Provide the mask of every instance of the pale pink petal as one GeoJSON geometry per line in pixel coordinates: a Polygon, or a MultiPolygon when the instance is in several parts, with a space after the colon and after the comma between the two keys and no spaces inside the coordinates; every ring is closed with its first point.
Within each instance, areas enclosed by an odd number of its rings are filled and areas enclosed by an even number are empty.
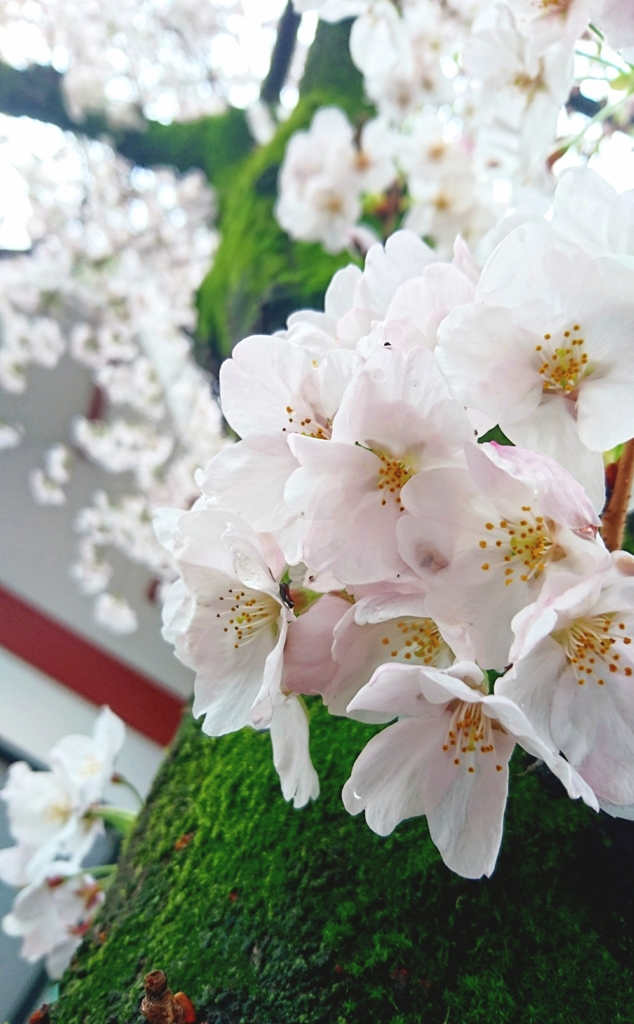
{"type": "Polygon", "coordinates": [[[509,310],[478,304],[459,307],[451,312],[441,324],[438,332],[439,346],[436,350],[436,358],[454,396],[467,406],[482,410],[498,422],[516,422],[533,413],[542,399],[543,385],[535,359],[535,336],[514,320],[509,310]]]}
{"type": "Polygon", "coordinates": [[[450,718],[443,709],[439,708],[430,717],[407,719],[395,723],[371,739],[355,762],[350,778],[345,784],[342,795],[345,808],[353,815],[365,811],[367,826],[380,835],[387,835],[404,819],[423,814],[429,814],[431,803],[427,789],[431,781],[437,800],[450,786],[457,772],[451,763],[437,757],[442,748],[450,718]]]}
{"type": "Polygon", "coordinates": [[[426,347],[433,351],[437,343],[437,335],[440,324],[452,309],[471,301],[473,297],[473,285],[462,273],[450,264],[437,263],[426,267],[421,276],[407,281],[398,288],[386,313],[386,322],[403,320],[411,331],[414,327],[411,341],[426,347]]]}
{"type": "Polygon", "coordinates": [[[555,741],[569,760],[600,797],[614,804],[634,804],[634,684],[620,673],[612,678],[607,671],[605,685],[598,687],[592,678],[585,685],[580,686],[574,673],[568,669],[560,677],[553,703],[552,730],[555,741]]]}
{"type": "Polygon", "coordinates": [[[515,662],[525,657],[538,642],[542,640],[555,630],[569,625],[578,617],[584,616],[595,606],[600,594],[604,576],[600,573],[588,575],[584,578],[570,573],[557,573],[547,579],[536,602],[523,609],[513,620],[513,628],[515,639],[511,651],[511,659],[515,662]]]}
{"type": "Polygon", "coordinates": [[[498,720],[504,727],[527,752],[544,761],[566,788],[569,796],[573,799],[581,798],[595,810],[600,809],[597,800],[591,788],[567,760],[561,757],[553,744],[549,732],[539,734],[534,725],[515,702],[497,693],[484,698],[482,712],[498,720]]]}
{"type": "Polygon", "coordinates": [[[456,773],[453,783],[443,798],[427,815],[430,833],[445,862],[450,869],[467,878],[478,878],[484,875],[490,876],[494,869],[502,837],[503,820],[508,788],[508,763],[515,745],[514,738],[504,733],[496,733],[494,757],[479,757],[472,775],[463,761],[456,773]]]}
{"type": "Polygon", "coordinates": [[[284,488],[291,473],[299,467],[297,461],[291,452],[285,434],[269,435],[254,434],[242,441],[225,449],[212,459],[206,468],[201,483],[201,489],[214,508],[222,509],[240,516],[258,532],[268,532],[285,525],[294,517],[284,500],[284,488]]]}
{"type": "Polygon", "coordinates": [[[528,449],[536,450],[556,460],[582,485],[596,512],[601,511],[605,503],[605,486],[603,460],[600,452],[591,451],[581,442],[573,403],[556,396],[547,396],[533,413],[521,422],[500,419],[500,425],[505,434],[516,444],[528,449]]]}
{"type": "Polygon", "coordinates": [[[280,694],[275,704],[270,726],[274,765],[279,776],[284,799],[288,801],[292,800],[294,807],[301,808],[319,796],[319,780],[311,760],[309,750],[309,731],[306,713],[300,701],[295,696],[285,697],[280,694]]]}
{"type": "Polygon", "coordinates": [[[209,735],[218,736],[240,729],[251,721],[254,704],[259,700],[264,701],[261,718],[263,722],[272,712],[272,703],[267,690],[262,693],[266,667],[272,654],[268,682],[273,689],[281,677],[281,660],[286,623],[279,632],[277,640],[270,629],[261,629],[236,651],[231,634],[224,634],[223,620],[216,618],[215,609],[198,608],[187,630],[187,640],[191,653],[191,660],[197,671],[194,693],[193,713],[195,717],[205,716],[202,730],[209,735]]]}
{"type": "Polygon", "coordinates": [[[567,664],[563,647],[548,636],[508,671],[505,676],[496,682],[495,693],[512,701],[522,710],[540,737],[555,746],[552,729],[552,707],[557,680],[567,664]]]}
{"type": "MultiPolygon", "coordinates": [[[[634,436],[634,404],[631,399],[634,389],[634,364],[630,361],[618,360],[619,379],[598,378],[590,377],[580,391],[577,407],[577,418],[579,437],[586,446],[596,451],[606,451],[629,440],[634,436]]],[[[623,333],[627,332],[629,344],[631,348],[631,313],[622,327],[623,333]]]]}
{"type": "Polygon", "coordinates": [[[522,224],[499,245],[485,265],[476,292],[476,300],[498,307],[507,307],[527,330],[541,336],[546,332],[553,333],[568,326],[572,317],[582,323],[595,312],[597,304],[603,301],[601,285],[595,262],[584,250],[564,239],[547,224],[522,224]]]}
{"type": "Polygon", "coordinates": [[[576,167],[567,169],[559,179],[554,199],[552,224],[555,229],[569,240],[579,245],[588,252],[597,255],[610,249],[608,242],[608,222],[611,209],[616,197],[616,190],[597,173],[589,168],[576,167]]]}
{"type": "Polygon", "coordinates": [[[290,622],[285,646],[282,689],[304,694],[325,694],[338,668],[331,655],[331,650],[335,628],[350,608],[350,604],[341,598],[326,593],[302,615],[290,622]]]}
{"type": "Polygon", "coordinates": [[[234,430],[243,438],[251,434],[276,434],[289,425],[289,416],[296,414],[298,421],[312,415],[312,406],[302,396],[302,384],[313,369],[309,356],[299,347],[280,337],[254,336],[241,341],[233,350],[232,358],[223,363],[220,372],[220,390],[223,413],[234,430]],[[288,405],[294,410],[290,415],[287,411],[288,405]]]}
{"type": "Polygon", "coordinates": [[[591,525],[600,526],[600,520],[581,485],[555,460],[529,449],[492,443],[467,447],[466,452],[467,462],[474,479],[483,493],[499,492],[508,485],[504,479],[512,478],[524,486],[524,494],[531,494],[538,503],[542,512],[557,522],[576,530],[583,529],[591,525]],[[487,455],[487,461],[500,468],[504,473],[494,478],[479,452],[487,455]]]}

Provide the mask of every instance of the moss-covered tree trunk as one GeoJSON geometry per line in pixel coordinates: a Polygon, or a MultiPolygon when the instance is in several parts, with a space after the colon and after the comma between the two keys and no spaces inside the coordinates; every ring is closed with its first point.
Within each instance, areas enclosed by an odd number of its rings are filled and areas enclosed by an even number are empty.
{"type": "Polygon", "coordinates": [[[188,716],[160,773],[138,827],[125,850],[117,880],[91,932],[61,986],[61,998],[52,1015],[54,1024],[137,1024],[145,973],[164,969],[174,991],[183,990],[195,1004],[199,1020],[215,1024],[531,1024],[634,1021],[631,910],[631,851],[620,842],[618,828],[610,840],[600,819],[581,806],[548,791],[523,754],[512,763],[512,789],[500,862],[491,880],[466,881],[447,871],[429,838],[424,819],[405,822],[387,840],[370,833],[363,820],[346,815],[339,793],[353,760],[373,728],[329,716],[313,703],[311,752],[323,784],[320,800],[299,812],[283,802],[272,763],[269,736],[249,730],[211,741],[188,716]]]}

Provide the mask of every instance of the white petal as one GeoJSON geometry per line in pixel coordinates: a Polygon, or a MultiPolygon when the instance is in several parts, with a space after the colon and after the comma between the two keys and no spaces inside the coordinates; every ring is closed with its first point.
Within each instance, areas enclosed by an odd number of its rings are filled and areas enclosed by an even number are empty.
{"type": "Polygon", "coordinates": [[[496,735],[495,753],[477,758],[474,772],[470,774],[464,761],[442,801],[427,814],[430,833],[448,867],[464,877],[477,879],[483,875],[490,876],[494,869],[502,837],[503,819],[508,788],[508,762],[516,742],[511,737],[501,733],[496,735]]]}
{"type": "Polygon", "coordinates": [[[387,835],[404,819],[429,812],[432,802],[428,793],[429,783],[442,792],[449,787],[455,776],[455,770],[446,770],[446,758],[438,758],[449,723],[447,715],[441,709],[431,718],[402,720],[390,726],[371,739],[355,762],[350,779],[345,784],[342,795],[344,806],[353,815],[365,810],[367,825],[379,835],[387,835]]]}
{"type": "Polygon", "coordinates": [[[300,701],[295,696],[285,697],[280,695],[275,705],[270,725],[274,764],[280,778],[284,798],[288,801],[292,800],[296,809],[305,806],[310,799],[316,799],[319,794],[319,781],[310,757],[308,719],[300,701]]]}

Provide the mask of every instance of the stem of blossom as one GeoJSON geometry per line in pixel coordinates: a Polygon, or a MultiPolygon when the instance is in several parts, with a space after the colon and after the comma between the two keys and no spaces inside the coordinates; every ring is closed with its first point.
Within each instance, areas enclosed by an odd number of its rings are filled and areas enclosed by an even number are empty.
{"type": "Polygon", "coordinates": [[[602,42],[604,41],[604,35],[591,21],[588,26],[589,30],[593,32],[596,37],[602,42]]]}
{"type": "Polygon", "coordinates": [[[85,867],[75,873],[55,879],[56,884],[65,884],[76,879],[88,875],[96,879],[103,878],[107,881],[113,880],[118,868],[118,864],[108,864],[106,865],[100,865],[85,867]]]}
{"type": "MultiPolygon", "coordinates": [[[[575,54],[583,57],[591,61],[596,62],[604,66],[612,68],[622,73],[627,73],[629,69],[629,65],[624,61],[622,65],[618,65],[612,61],[608,60],[603,57],[596,54],[589,53],[579,49],[575,49],[575,54]]],[[[606,81],[606,79],[602,77],[601,81],[606,81]]]]}
{"type": "Polygon", "coordinates": [[[135,796],[141,806],[144,806],[144,800],[137,788],[124,776],[120,772],[115,772],[111,777],[111,783],[124,786],[135,796]]]}
{"type": "Polygon", "coordinates": [[[91,808],[84,816],[89,819],[100,819],[114,827],[126,837],[130,834],[137,822],[137,813],[124,808],[121,808],[103,805],[91,808]]]}
{"type": "Polygon", "coordinates": [[[583,130],[559,146],[555,152],[551,154],[547,161],[549,168],[569,150],[582,142],[587,132],[593,125],[601,123],[620,111],[626,101],[630,98],[632,90],[629,88],[623,98],[614,103],[604,107],[588,121],[583,130]]]}
{"type": "Polygon", "coordinates": [[[107,864],[105,865],[99,865],[85,869],[81,874],[87,873],[96,878],[112,876],[118,869],[118,864],[107,864]]]}
{"type": "Polygon", "coordinates": [[[620,549],[622,543],[630,495],[634,478],[634,438],[626,443],[622,456],[617,463],[616,477],[612,493],[602,517],[602,526],[601,531],[604,542],[609,551],[620,549]]]}

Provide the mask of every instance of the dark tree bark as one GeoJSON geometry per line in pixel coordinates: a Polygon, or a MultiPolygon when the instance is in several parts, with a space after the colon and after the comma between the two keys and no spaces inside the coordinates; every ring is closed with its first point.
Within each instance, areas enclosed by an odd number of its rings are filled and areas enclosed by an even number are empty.
{"type": "Polygon", "coordinates": [[[289,1],[278,25],[278,33],[272,56],[270,68],[261,90],[261,98],[266,104],[273,105],[278,101],[289,71],[295,48],[296,40],[301,18],[295,11],[291,0],[289,1]]]}

